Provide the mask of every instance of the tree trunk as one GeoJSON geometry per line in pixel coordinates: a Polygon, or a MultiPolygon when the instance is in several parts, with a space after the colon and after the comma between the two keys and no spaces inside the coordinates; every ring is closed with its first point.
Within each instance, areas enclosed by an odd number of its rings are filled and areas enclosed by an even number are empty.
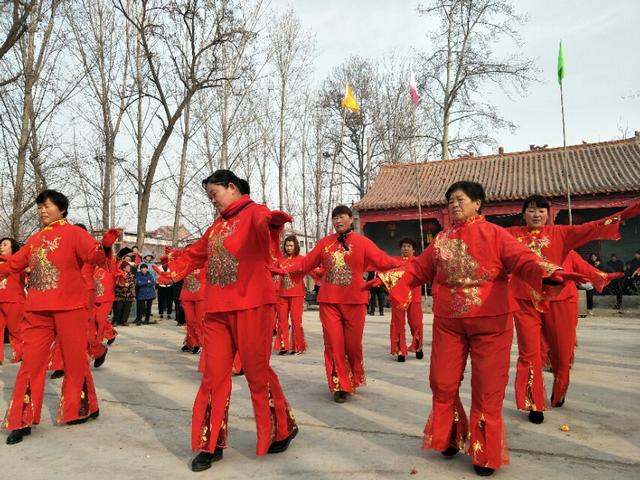
{"type": "Polygon", "coordinates": [[[183,123],[184,130],[181,154],[180,166],[177,189],[176,205],[175,210],[172,237],[172,247],[175,248],[178,246],[181,214],[181,206],[183,197],[185,173],[186,167],[188,145],[190,138],[190,101],[185,107],[183,123]]]}
{"type": "Polygon", "coordinates": [[[278,163],[279,209],[284,210],[284,175],[285,153],[284,125],[284,121],[286,102],[285,96],[286,82],[284,77],[281,83],[280,107],[279,130],[279,159],[278,163]]]}

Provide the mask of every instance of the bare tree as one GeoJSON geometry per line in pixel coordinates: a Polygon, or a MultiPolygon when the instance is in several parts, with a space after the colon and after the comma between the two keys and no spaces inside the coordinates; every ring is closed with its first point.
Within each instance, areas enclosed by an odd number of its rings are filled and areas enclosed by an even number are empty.
{"type": "MultiPolygon", "coordinates": [[[[10,234],[14,237],[19,238],[21,229],[21,219],[33,203],[25,203],[25,178],[28,160],[33,165],[36,179],[36,189],[44,187],[46,183],[41,167],[39,155],[40,149],[40,143],[36,134],[37,128],[36,112],[38,108],[34,104],[34,90],[41,76],[46,63],[55,60],[54,56],[50,54],[50,44],[60,1],[54,0],[50,2],[40,1],[29,14],[27,31],[21,42],[20,56],[23,66],[22,100],[15,166],[15,171],[10,224],[10,234]],[[31,155],[26,156],[31,147],[31,155]]],[[[64,100],[64,94],[63,98],[54,102],[54,107],[64,100]]],[[[44,117],[50,117],[51,111],[44,117]]]]}
{"type": "Polygon", "coordinates": [[[144,180],[138,214],[137,231],[138,244],[143,245],[152,189],[158,163],[178,121],[195,93],[201,90],[221,86],[223,82],[229,80],[219,68],[220,49],[226,44],[239,42],[247,33],[238,19],[242,14],[236,2],[229,0],[219,2],[191,0],[156,1],[140,0],[137,13],[119,0],[117,7],[136,31],[149,73],[149,85],[144,94],[156,100],[161,107],[159,118],[161,125],[161,134],[155,146],[144,175],[144,180]]]}
{"type": "MultiPolygon", "coordinates": [[[[101,160],[102,180],[99,191],[101,195],[101,228],[111,228],[115,219],[114,170],[114,160],[116,140],[121,126],[124,114],[132,96],[127,90],[130,63],[131,29],[130,24],[122,21],[111,4],[89,0],[81,0],[72,4],[68,4],[66,13],[75,41],[74,53],[78,56],[86,77],[88,87],[85,97],[88,102],[94,102],[98,108],[97,118],[86,118],[87,122],[94,124],[101,137],[102,151],[97,153],[101,160]]],[[[86,112],[87,108],[82,108],[80,112],[86,112]]]]}
{"type": "Polygon", "coordinates": [[[276,164],[278,171],[278,192],[279,208],[284,210],[285,178],[287,161],[286,148],[291,132],[286,132],[286,120],[291,114],[288,110],[291,105],[295,106],[296,102],[292,101],[296,88],[300,86],[301,81],[309,71],[311,62],[313,58],[313,43],[310,34],[302,28],[301,22],[293,10],[289,9],[279,16],[272,18],[267,36],[270,44],[269,57],[274,69],[278,96],[279,140],[276,164]]]}
{"type": "Polygon", "coordinates": [[[495,143],[492,133],[501,128],[516,129],[514,124],[500,116],[495,106],[482,101],[483,88],[490,84],[498,86],[508,95],[512,90],[522,95],[536,72],[533,60],[522,58],[517,52],[501,58],[494,53],[494,47],[505,40],[513,42],[517,51],[522,42],[516,29],[524,22],[524,18],[516,13],[510,0],[431,0],[426,6],[417,7],[418,14],[439,20],[438,30],[428,35],[435,48],[433,53],[421,55],[420,85],[427,98],[426,105],[433,113],[435,123],[432,135],[439,139],[442,158],[446,159],[456,152],[477,152],[480,146],[495,143]]]}
{"type": "MultiPolygon", "coordinates": [[[[6,55],[27,31],[29,23],[28,18],[36,6],[38,0],[0,0],[0,14],[6,19],[10,17],[2,15],[10,6],[12,11],[10,21],[0,23],[4,29],[6,26],[6,34],[0,46],[0,60],[6,55]]],[[[0,88],[19,79],[23,72],[19,71],[6,79],[0,79],[0,88]]]]}

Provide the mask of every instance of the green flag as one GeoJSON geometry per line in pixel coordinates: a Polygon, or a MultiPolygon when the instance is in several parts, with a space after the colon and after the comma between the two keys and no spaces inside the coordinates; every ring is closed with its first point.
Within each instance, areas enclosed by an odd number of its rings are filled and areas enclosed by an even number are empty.
{"type": "Polygon", "coordinates": [[[557,67],[558,82],[561,84],[565,76],[565,68],[564,57],[563,53],[562,40],[560,43],[558,56],[557,67]]]}

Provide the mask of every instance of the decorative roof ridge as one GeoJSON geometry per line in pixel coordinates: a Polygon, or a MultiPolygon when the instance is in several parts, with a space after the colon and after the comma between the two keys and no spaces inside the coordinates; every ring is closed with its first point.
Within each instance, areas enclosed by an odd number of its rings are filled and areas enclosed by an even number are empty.
{"type": "MultiPolygon", "coordinates": [[[[461,161],[470,162],[491,160],[497,158],[504,158],[519,157],[544,153],[550,153],[564,150],[563,146],[548,148],[542,148],[531,150],[525,150],[514,152],[496,153],[480,156],[467,156],[450,159],[434,159],[421,162],[411,163],[385,163],[380,166],[381,168],[389,168],[393,169],[402,168],[408,168],[433,164],[456,163],[461,161]]],[[[640,136],[634,136],[628,138],[601,142],[585,143],[570,145],[566,147],[567,151],[574,151],[589,148],[610,146],[628,144],[640,144],[640,136]]]]}

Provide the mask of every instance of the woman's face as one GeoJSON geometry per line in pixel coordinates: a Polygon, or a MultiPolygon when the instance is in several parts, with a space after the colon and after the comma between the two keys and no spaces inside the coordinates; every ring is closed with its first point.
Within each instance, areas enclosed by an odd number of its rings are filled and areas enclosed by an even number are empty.
{"type": "Polygon", "coordinates": [[[295,249],[295,245],[293,241],[286,241],[285,244],[285,253],[286,251],[287,255],[291,255],[294,253],[295,249]]]}
{"type": "Polygon", "coordinates": [[[351,229],[353,222],[353,218],[347,214],[343,213],[335,216],[332,218],[332,222],[335,232],[339,234],[345,233],[351,229]]]}
{"type": "Polygon", "coordinates": [[[1,242],[0,243],[0,255],[11,255],[12,253],[12,248],[11,241],[7,239],[6,239],[1,242]]]}
{"type": "Polygon", "coordinates": [[[207,194],[209,198],[218,212],[222,211],[233,202],[242,196],[237,188],[234,184],[231,183],[226,187],[216,184],[207,184],[207,194]]]}
{"type": "Polygon", "coordinates": [[[38,215],[43,225],[47,226],[63,218],[63,213],[50,199],[46,199],[44,203],[37,205],[37,209],[38,215]]]}
{"type": "Polygon", "coordinates": [[[530,205],[525,211],[523,215],[524,220],[527,227],[534,228],[540,228],[547,224],[549,213],[547,208],[540,208],[534,205],[530,205]]]}
{"type": "Polygon", "coordinates": [[[455,222],[459,222],[464,221],[477,215],[481,205],[480,200],[471,200],[462,189],[453,191],[451,194],[448,201],[448,208],[451,219],[455,222]]]}
{"type": "Polygon", "coordinates": [[[128,263],[123,265],[123,271],[129,273],[131,270],[131,265],[128,263]]]}

